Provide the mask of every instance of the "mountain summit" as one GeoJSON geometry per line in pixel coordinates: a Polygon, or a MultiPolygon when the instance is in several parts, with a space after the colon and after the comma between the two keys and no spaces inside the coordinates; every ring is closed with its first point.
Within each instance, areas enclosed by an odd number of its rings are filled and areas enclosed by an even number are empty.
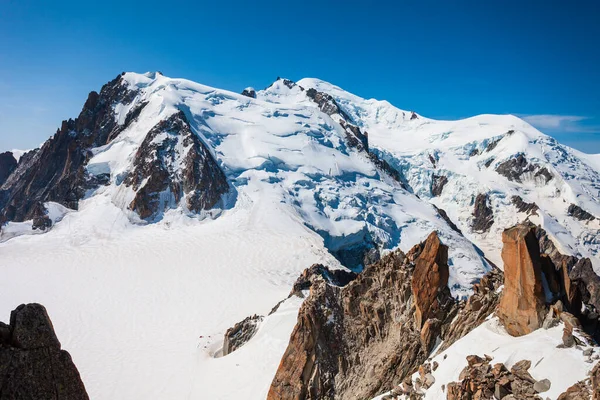
{"type": "MultiPolygon", "coordinates": [[[[279,78],[264,90],[248,88],[239,94],[156,73],[124,73],[89,95],[78,118],[67,120],[42,146],[15,159],[11,153],[0,154],[0,250],[14,287],[0,293],[0,304],[8,311],[17,297],[23,303],[39,301],[56,307],[57,335],[70,338],[69,348],[92,398],[111,398],[116,390],[121,398],[183,398],[193,392],[207,398],[230,398],[249,392],[252,398],[265,397],[295,323],[302,300],[292,295],[266,318],[245,318],[258,312],[266,313],[286,295],[299,274],[311,264],[329,265],[325,278],[347,268],[358,274],[371,264],[394,268],[394,254],[418,248],[435,230],[437,243],[445,249],[443,262],[426,264],[444,267],[444,276],[429,298],[441,291],[456,312],[484,275],[502,268],[502,231],[525,220],[544,230],[544,237],[558,254],[590,260],[590,273],[600,270],[600,155],[588,155],[562,145],[515,116],[483,115],[456,121],[437,121],[374,99],[366,100],[329,83],[311,77],[295,81],[279,78]],[[224,357],[218,339],[235,323],[244,320],[255,335],[249,343],[224,357]],[[220,374],[229,375],[238,367],[235,389],[216,386],[220,374]],[[113,368],[115,359],[122,360],[121,370],[113,368]],[[160,331],[173,332],[167,340],[160,331]]],[[[435,335],[419,331],[410,335],[425,335],[426,346],[417,353],[423,361],[435,343],[435,335]]],[[[374,299],[377,293],[368,277],[359,275],[374,299]]],[[[402,256],[402,266],[411,277],[413,265],[402,256]]],[[[415,289],[410,298],[429,297],[415,289]]],[[[427,281],[428,271],[419,271],[416,275],[427,281]]],[[[404,310],[403,319],[410,321],[410,310],[404,310]]],[[[400,280],[401,287],[411,287],[408,281],[400,280]]],[[[442,326],[450,326],[450,313],[442,326]]]]}

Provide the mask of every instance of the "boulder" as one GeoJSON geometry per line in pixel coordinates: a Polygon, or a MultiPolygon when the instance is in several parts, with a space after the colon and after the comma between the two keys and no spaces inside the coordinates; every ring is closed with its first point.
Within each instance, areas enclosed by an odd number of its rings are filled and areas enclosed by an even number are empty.
{"type": "Polygon", "coordinates": [[[258,330],[259,323],[263,320],[262,316],[254,315],[244,319],[243,321],[237,323],[232,327],[227,330],[224,336],[223,351],[222,349],[223,356],[226,356],[244,345],[255,335],[258,330]]]}
{"type": "Polygon", "coordinates": [[[502,237],[503,242],[502,257],[504,264],[504,279],[505,287],[497,311],[497,315],[509,334],[516,336],[521,336],[529,333],[541,327],[546,313],[545,302],[545,297],[542,284],[542,272],[539,245],[535,233],[535,227],[528,224],[520,224],[504,231],[502,237]]]}

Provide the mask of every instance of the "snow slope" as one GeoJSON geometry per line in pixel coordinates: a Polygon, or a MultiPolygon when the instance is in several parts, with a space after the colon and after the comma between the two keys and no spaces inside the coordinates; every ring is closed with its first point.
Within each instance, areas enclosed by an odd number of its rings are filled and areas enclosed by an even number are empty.
{"type": "MultiPolygon", "coordinates": [[[[424,399],[443,399],[446,395],[445,387],[451,382],[459,382],[459,376],[461,372],[467,365],[466,356],[471,355],[477,355],[481,357],[488,355],[493,358],[490,364],[502,363],[509,369],[517,362],[523,360],[531,360],[531,366],[529,371],[535,380],[549,379],[551,383],[549,391],[539,394],[546,398],[555,399],[568,388],[577,382],[586,378],[589,371],[593,368],[594,364],[584,361],[589,357],[583,356],[583,350],[592,348],[593,354],[598,355],[598,347],[572,348],[556,348],[562,343],[563,323],[549,329],[539,329],[527,335],[520,337],[513,337],[508,334],[500,323],[497,318],[491,318],[452,345],[448,349],[432,358],[431,362],[436,362],[440,365],[432,374],[436,381],[428,390],[424,391],[424,399]]],[[[413,380],[418,377],[418,373],[414,373],[413,380]]],[[[380,400],[383,395],[373,399],[380,400]]]]}

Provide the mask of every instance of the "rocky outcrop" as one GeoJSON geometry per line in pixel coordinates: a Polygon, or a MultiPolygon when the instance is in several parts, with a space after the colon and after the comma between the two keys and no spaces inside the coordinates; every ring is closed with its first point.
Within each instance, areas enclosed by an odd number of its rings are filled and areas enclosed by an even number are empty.
{"type": "Polygon", "coordinates": [[[589,374],[589,378],[574,384],[558,397],[558,400],[600,400],[600,363],[597,363],[589,374]]]}
{"type": "Polygon", "coordinates": [[[437,350],[437,353],[444,351],[461,338],[483,323],[496,309],[500,299],[500,295],[498,289],[503,283],[503,272],[496,268],[494,268],[484,275],[481,280],[473,285],[473,294],[466,300],[460,300],[458,305],[459,311],[452,323],[448,328],[444,335],[444,341],[437,350]]]}
{"type": "Polygon", "coordinates": [[[14,157],[12,152],[5,152],[0,154],[0,187],[4,183],[11,173],[16,169],[17,165],[17,161],[14,157]]]}
{"type": "Polygon", "coordinates": [[[328,399],[369,398],[392,387],[414,371],[428,356],[431,345],[439,337],[444,337],[445,330],[457,312],[456,304],[450,295],[447,287],[441,287],[447,280],[447,249],[433,232],[425,242],[415,246],[407,255],[397,250],[370,265],[344,288],[329,285],[320,276],[311,284],[310,291],[299,312],[298,321],[271,386],[267,399],[328,399]],[[424,286],[415,300],[412,283],[414,273],[424,286]],[[418,304],[420,318],[416,322],[415,311],[418,304]]]}
{"type": "Polygon", "coordinates": [[[432,204],[435,209],[438,213],[438,214],[449,226],[452,229],[458,233],[462,235],[462,231],[457,227],[447,214],[446,211],[432,204]]]}
{"type": "Polygon", "coordinates": [[[330,116],[335,114],[339,115],[347,122],[351,120],[351,119],[339,106],[335,100],[332,96],[324,92],[320,92],[313,88],[309,88],[306,92],[307,96],[318,105],[320,110],[330,116]]]}
{"type": "Polygon", "coordinates": [[[48,212],[44,205],[38,202],[35,207],[33,213],[32,230],[39,230],[44,231],[48,229],[52,226],[52,220],[48,217],[48,212]]]}
{"type": "Polygon", "coordinates": [[[350,147],[355,148],[360,151],[369,152],[368,136],[368,132],[362,132],[359,127],[356,126],[343,120],[339,120],[340,124],[345,131],[346,135],[346,139],[350,147]]]}
{"type": "Polygon", "coordinates": [[[437,175],[433,174],[432,176],[431,195],[435,197],[440,196],[443,190],[444,186],[448,183],[448,179],[446,176],[442,175],[437,175]]]}
{"type": "Polygon", "coordinates": [[[320,278],[331,285],[342,287],[345,286],[358,276],[356,273],[343,269],[331,269],[321,264],[313,264],[312,266],[304,270],[300,276],[299,276],[294,284],[290,293],[290,296],[295,295],[301,295],[302,291],[310,289],[313,283],[320,278]]]}
{"type": "Polygon", "coordinates": [[[552,383],[546,379],[536,381],[527,370],[531,367],[531,361],[523,360],[515,363],[509,371],[504,364],[498,363],[491,365],[492,357],[488,356],[482,357],[471,355],[466,357],[468,365],[461,372],[459,378],[461,382],[452,382],[447,385],[447,400],[478,399],[487,400],[511,398],[524,400],[533,399],[543,400],[543,393],[550,389],[552,383]]]}
{"type": "Polygon", "coordinates": [[[415,262],[415,267],[411,284],[415,309],[415,322],[418,329],[421,329],[427,320],[432,319],[440,319],[444,317],[440,314],[444,303],[448,301],[449,294],[449,290],[447,286],[449,276],[448,261],[448,248],[440,242],[435,231],[427,239],[424,246],[415,262]]]}
{"type": "Polygon", "coordinates": [[[21,305],[10,314],[10,325],[0,324],[0,399],[72,400],[83,400],[88,398],[85,388],[78,372],[68,352],[61,349],[61,345],[55,333],[51,322],[44,307],[38,304],[21,305]]]}
{"type": "Polygon", "coordinates": [[[92,155],[90,149],[106,144],[114,138],[134,120],[143,106],[133,107],[122,125],[115,120],[114,105],[118,103],[127,105],[132,103],[137,93],[129,89],[128,85],[119,76],[112,81],[104,85],[100,93],[91,92],[78,118],[64,121],[54,136],[44,143],[42,147],[31,155],[23,156],[17,167],[0,187],[0,223],[13,220],[20,221],[31,219],[37,204],[52,201],[77,210],[78,202],[89,188],[94,188],[103,183],[104,177],[90,176],[84,167],[92,155]]]}
{"type": "Polygon", "coordinates": [[[502,237],[503,242],[502,257],[504,264],[504,279],[505,287],[496,313],[510,335],[519,336],[529,333],[541,327],[546,313],[545,304],[545,296],[542,284],[542,269],[539,246],[534,226],[527,224],[521,224],[504,231],[502,237]]]}
{"type": "Polygon", "coordinates": [[[224,336],[224,340],[222,352],[223,356],[226,356],[244,345],[255,335],[258,329],[258,325],[262,322],[263,318],[262,316],[254,315],[244,319],[243,321],[237,323],[232,327],[227,330],[224,336]]]}
{"type": "Polygon", "coordinates": [[[185,204],[189,210],[196,213],[214,207],[228,189],[226,177],[206,147],[197,135],[193,133],[184,113],[180,111],[160,122],[150,130],[135,155],[133,171],[127,175],[123,183],[133,189],[136,193],[129,206],[130,209],[137,212],[142,219],[157,219],[166,208],[174,208],[185,196],[185,204]]]}
{"type": "Polygon", "coordinates": [[[472,231],[479,233],[484,233],[488,231],[494,223],[493,212],[491,208],[488,203],[489,202],[488,195],[481,193],[483,194],[478,194],[475,200],[473,214],[474,218],[472,222],[472,231]]]}
{"type": "Polygon", "coordinates": [[[252,98],[256,98],[256,92],[254,88],[250,87],[249,87],[245,89],[244,89],[241,94],[248,97],[252,98]]]}
{"type": "Polygon", "coordinates": [[[517,195],[513,195],[511,198],[512,203],[517,209],[520,212],[526,213],[530,215],[532,214],[536,214],[537,216],[537,210],[538,212],[539,208],[536,203],[528,203],[524,201],[521,197],[517,195]]]}
{"type": "Polygon", "coordinates": [[[588,212],[584,210],[580,207],[574,204],[570,204],[567,211],[570,216],[581,221],[591,221],[596,219],[593,215],[588,212]]]}
{"type": "Polygon", "coordinates": [[[509,181],[522,182],[521,178],[523,174],[529,172],[533,172],[535,169],[534,165],[528,163],[526,158],[523,154],[519,154],[514,158],[512,158],[504,162],[499,164],[496,168],[496,172],[506,177],[509,181]]]}

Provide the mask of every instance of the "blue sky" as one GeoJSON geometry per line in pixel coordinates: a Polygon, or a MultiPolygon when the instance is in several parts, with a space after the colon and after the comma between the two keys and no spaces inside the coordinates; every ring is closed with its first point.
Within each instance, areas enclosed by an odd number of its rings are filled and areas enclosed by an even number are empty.
{"type": "Polygon", "coordinates": [[[34,147],[54,133],[62,119],[77,116],[88,94],[123,71],[161,71],[169,77],[183,77],[209,85],[239,92],[248,85],[263,89],[279,76],[296,80],[306,77],[319,77],[363,97],[384,99],[401,108],[416,111],[430,118],[456,119],[483,113],[517,114],[543,131],[582,151],[600,153],[600,1],[525,0],[471,1],[402,1],[386,2],[348,1],[200,1],[140,2],[22,1],[0,0],[0,150],[34,147]]]}

